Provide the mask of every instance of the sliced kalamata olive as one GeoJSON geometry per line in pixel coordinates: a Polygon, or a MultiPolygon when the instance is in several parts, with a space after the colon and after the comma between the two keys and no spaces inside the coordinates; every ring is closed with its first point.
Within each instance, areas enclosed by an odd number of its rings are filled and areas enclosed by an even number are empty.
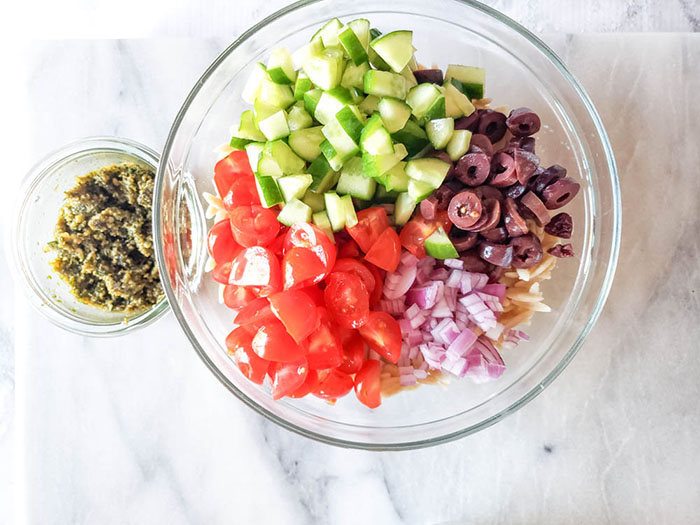
{"type": "Polygon", "coordinates": [[[501,278],[506,274],[506,268],[497,266],[488,273],[489,279],[489,283],[495,283],[499,282],[501,278]]]}
{"type": "Polygon", "coordinates": [[[468,116],[462,117],[455,120],[454,127],[457,130],[466,129],[474,133],[476,132],[480,121],[480,113],[477,109],[473,113],[468,116]]]}
{"type": "Polygon", "coordinates": [[[465,270],[470,272],[481,273],[487,273],[493,270],[494,266],[481,258],[475,248],[460,255],[460,260],[463,261],[465,270]]]}
{"type": "Polygon", "coordinates": [[[569,243],[565,244],[558,244],[548,250],[549,253],[554,256],[560,258],[573,257],[574,253],[572,245],[569,243]]]}
{"type": "Polygon", "coordinates": [[[422,83],[431,83],[439,85],[442,85],[444,81],[444,76],[442,70],[438,69],[418,69],[413,71],[413,74],[419,84],[422,83]]]}
{"type": "Polygon", "coordinates": [[[519,183],[517,183],[505,189],[504,195],[513,199],[516,199],[523,195],[527,189],[526,187],[519,183]]]}
{"type": "Polygon", "coordinates": [[[506,120],[506,124],[509,131],[516,137],[524,137],[529,136],[539,131],[541,124],[539,116],[526,106],[512,110],[506,120]]]}
{"type": "Polygon", "coordinates": [[[478,240],[478,234],[474,232],[468,232],[455,227],[453,227],[450,231],[449,237],[458,253],[462,253],[474,247],[478,240]]]}
{"type": "Polygon", "coordinates": [[[514,153],[514,157],[516,173],[518,181],[523,185],[527,184],[528,180],[535,174],[539,166],[539,159],[535,154],[516,147],[514,153]]]}
{"type": "Polygon", "coordinates": [[[518,211],[517,203],[511,198],[506,198],[504,206],[504,221],[505,227],[511,237],[518,237],[527,234],[529,230],[527,224],[518,211]]]}
{"type": "Polygon", "coordinates": [[[546,225],[545,230],[548,234],[565,239],[570,239],[572,234],[573,226],[573,218],[567,213],[563,212],[554,216],[548,224],[546,225]]]}
{"type": "Polygon", "coordinates": [[[529,191],[520,198],[520,205],[526,208],[532,215],[539,226],[545,226],[550,222],[551,218],[547,209],[544,204],[534,192],[529,191]]]}
{"type": "Polygon", "coordinates": [[[513,185],[518,181],[513,157],[503,152],[501,152],[494,155],[491,165],[491,174],[490,185],[497,187],[507,187],[513,185]]]}
{"type": "Polygon", "coordinates": [[[489,230],[497,226],[501,216],[501,208],[499,200],[495,199],[484,199],[482,206],[483,208],[481,217],[478,222],[468,229],[472,231],[479,232],[489,230]]]}
{"type": "Polygon", "coordinates": [[[492,143],[492,144],[498,142],[505,135],[506,129],[506,117],[504,114],[494,110],[480,110],[479,124],[477,129],[479,134],[486,135],[492,143]]]}
{"type": "Polygon", "coordinates": [[[480,134],[472,134],[470,141],[470,147],[468,152],[472,153],[474,149],[478,148],[478,150],[486,154],[489,158],[492,157],[494,152],[492,143],[487,136],[480,134]]]}
{"type": "Polygon", "coordinates": [[[549,209],[557,209],[562,207],[572,200],[576,196],[580,189],[580,185],[575,181],[568,177],[564,177],[547,186],[542,193],[542,198],[546,207],[549,209]]]}
{"type": "Polygon", "coordinates": [[[535,146],[536,142],[534,137],[514,137],[509,141],[509,145],[514,146],[529,152],[535,153],[535,146]]]}
{"type": "Polygon", "coordinates": [[[513,257],[513,249],[510,245],[497,244],[485,241],[479,245],[479,254],[481,258],[496,266],[504,267],[508,267],[511,265],[513,257]]]}
{"type": "Polygon", "coordinates": [[[528,185],[530,189],[540,196],[546,187],[550,184],[566,176],[566,169],[559,165],[555,164],[545,169],[542,173],[532,177],[528,182],[528,185]]]}
{"type": "Polygon", "coordinates": [[[485,182],[490,173],[491,165],[489,157],[484,153],[467,153],[460,158],[455,167],[455,174],[456,178],[466,185],[471,186],[477,186],[485,182]]]}
{"type": "Polygon", "coordinates": [[[437,208],[440,210],[447,210],[450,201],[458,191],[451,187],[450,183],[444,183],[435,190],[432,196],[436,199],[437,203],[437,208]]]}
{"type": "Polygon", "coordinates": [[[421,201],[419,207],[421,215],[427,220],[433,220],[437,211],[438,200],[435,196],[431,196],[421,201]]]}
{"type": "Polygon", "coordinates": [[[512,261],[513,267],[523,269],[532,267],[539,263],[542,259],[543,251],[540,240],[533,234],[529,234],[517,237],[512,239],[509,244],[513,248],[512,261]]]}
{"type": "Polygon", "coordinates": [[[507,229],[504,227],[497,227],[489,230],[484,231],[480,232],[481,236],[488,241],[499,244],[504,243],[508,240],[509,235],[507,229]]]}
{"type": "Polygon", "coordinates": [[[475,188],[474,190],[479,197],[483,200],[488,199],[495,199],[499,201],[499,202],[504,200],[504,196],[499,189],[492,186],[487,185],[483,185],[475,188]]]}
{"type": "Polygon", "coordinates": [[[448,207],[448,216],[451,222],[460,229],[467,230],[481,219],[482,211],[482,203],[478,196],[473,191],[463,191],[458,193],[452,198],[448,207]]]}

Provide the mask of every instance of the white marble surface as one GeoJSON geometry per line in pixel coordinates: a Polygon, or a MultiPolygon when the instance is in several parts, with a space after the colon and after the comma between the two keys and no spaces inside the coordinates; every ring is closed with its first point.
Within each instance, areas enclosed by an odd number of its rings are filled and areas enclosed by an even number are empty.
{"type": "MultiPolygon", "coordinates": [[[[579,355],[558,380],[530,405],[501,423],[474,436],[433,449],[403,453],[368,453],[323,446],[282,430],[246,409],[216,382],[194,354],[172,317],[131,337],[106,341],[85,339],[62,332],[37,317],[20,297],[13,297],[6,271],[0,272],[0,468],[0,523],[11,523],[14,508],[21,523],[341,523],[542,522],[691,523],[700,515],[700,432],[699,387],[700,245],[698,234],[700,204],[698,103],[700,40],[697,35],[580,35],[546,37],[587,87],[609,130],[621,169],[624,205],[624,239],[618,276],[602,318],[579,355]],[[16,465],[14,480],[6,475],[12,458],[16,465]],[[17,410],[12,424],[13,391],[17,410]]],[[[5,143],[23,156],[11,166],[21,174],[36,156],[78,136],[118,133],[160,148],[178,105],[198,75],[230,38],[216,40],[80,41],[35,43],[18,47],[16,112],[30,126],[18,127],[5,143]],[[163,67],[176,57],[177,67],[163,67]]]]}

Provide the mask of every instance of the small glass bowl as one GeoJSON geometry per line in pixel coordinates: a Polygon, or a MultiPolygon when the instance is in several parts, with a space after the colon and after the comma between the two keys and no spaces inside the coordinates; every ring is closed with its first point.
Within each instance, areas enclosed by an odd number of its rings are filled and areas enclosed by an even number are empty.
{"type": "Polygon", "coordinates": [[[10,235],[14,277],[38,311],[55,324],[74,333],[91,336],[114,336],[121,335],[150,324],[164,315],[169,309],[168,300],[164,297],[148,310],[127,314],[101,310],[78,301],[71,293],[69,287],[53,270],[50,264],[56,254],[46,250],[46,246],[54,237],[54,230],[64,198],[64,193],[75,185],[76,178],[102,167],[124,162],[133,162],[157,170],[160,156],[148,147],[126,139],[109,137],[91,137],[70,143],[51,153],[35,165],[25,177],[15,215],[16,219],[10,235]]]}

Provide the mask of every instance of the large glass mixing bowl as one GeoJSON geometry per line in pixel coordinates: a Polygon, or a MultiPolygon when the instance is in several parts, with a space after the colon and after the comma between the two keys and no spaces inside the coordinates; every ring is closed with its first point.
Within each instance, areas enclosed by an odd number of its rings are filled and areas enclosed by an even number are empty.
{"type": "Polygon", "coordinates": [[[268,418],[293,431],[334,445],[372,449],[402,449],[433,445],[473,433],[510,414],[540,393],[574,357],[601,311],[613,278],[620,237],[620,198],[615,163],[608,139],[591,101],[558,57],[535,36],[502,14],[475,2],[451,0],[347,0],[319,0],[298,2],[269,17],[241,36],[215,60],[190,92],[171,129],[158,169],[154,208],[154,234],[161,274],[171,307],[196,351],[212,372],[234,395],[268,418]],[[346,21],[363,16],[382,31],[413,29],[418,61],[427,65],[457,63],[482,66],[487,70],[486,92],[496,106],[527,106],[538,112],[544,124],[537,137],[537,152],[543,164],[561,163],[582,185],[582,192],[567,208],[576,221],[573,242],[577,257],[560,261],[552,279],[543,285],[546,302],[552,307],[552,313],[538,313],[527,330],[532,340],[503,353],[508,369],[498,381],[479,385],[454,379],[447,388],[426,386],[385,399],[377,410],[366,409],[351,394],[333,406],[317,398],[272,400],[267,386],[259,387],[244,378],[227,355],[223,340],[232,327],[231,314],[218,300],[217,285],[203,272],[207,257],[203,191],[213,192],[212,173],[217,157],[216,146],[229,140],[229,129],[246,107],[240,93],[255,62],[266,61],[272,49],[282,46],[294,50],[306,42],[320,24],[334,16],[346,21]]]}

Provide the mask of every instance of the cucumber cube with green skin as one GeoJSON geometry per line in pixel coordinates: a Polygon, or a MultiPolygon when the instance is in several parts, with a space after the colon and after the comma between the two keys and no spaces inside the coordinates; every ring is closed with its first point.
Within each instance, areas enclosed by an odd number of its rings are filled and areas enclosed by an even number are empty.
{"type": "Polygon", "coordinates": [[[236,136],[232,136],[230,140],[229,146],[234,149],[237,150],[244,150],[246,145],[251,142],[251,140],[237,137],[236,136]]]}
{"type": "Polygon", "coordinates": [[[371,41],[370,46],[384,62],[390,66],[392,70],[398,73],[402,71],[409,63],[413,55],[415,50],[412,44],[412,31],[395,31],[378,37],[371,41]]]}
{"type": "Polygon", "coordinates": [[[343,52],[340,48],[332,47],[328,47],[323,50],[308,57],[303,67],[303,69],[314,85],[324,90],[329,90],[339,85],[342,77],[344,66],[344,61],[343,52]]]}
{"type": "Polygon", "coordinates": [[[329,238],[334,244],[335,240],[333,231],[328,215],[325,211],[318,211],[312,215],[312,222],[322,230],[329,238]]]}
{"type": "Polygon", "coordinates": [[[336,113],[335,117],[338,122],[352,140],[357,143],[360,139],[360,136],[363,130],[363,123],[358,109],[354,106],[346,106],[337,113],[336,113]]]}
{"type": "Polygon", "coordinates": [[[339,32],[337,37],[341,45],[345,50],[352,61],[356,65],[362,64],[368,62],[368,57],[367,52],[361,41],[352,28],[349,26],[339,32]]]}
{"type": "Polygon", "coordinates": [[[358,65],[349,62],[346,66],[341,79],[341,86],[348,88],[355,87],[353,88],[364,89],[364,76],[366,72],[370,70],[370,65],[366,62],[358,65]]]}
{"type": "Polygon", "coordinates": [[[259,122],[270,116],[271,116],[280,111],[280,108],[274,105],[265,102],[257,98],[254,104],[254,123],[259,126],[259,122]]]}
{"type": "Polygon", "coordinates": [[[405,169],[409,178],[429,184],[434,189],[440,186],[444,180],[452,165],[437,158],[423,158],[408,161],[405,169]]]}
{"type": "Polygon", "coordinates": [[[394,218],[395,225],[400,226],[405,225],[410,219],[417,205],[417,201],[412,198],[407,192],[402,192],[397,197],[395,201],[394,218]]]}
{"type": "Polygon", "coordinates": [[[268,208],[283,202],[283,198],[277,184],[275,179],[269,176],[262,176],[258,174],[255,177],[256,185],[262,206],[268,208]]]}
{"type": "Polygon", "coordinates": [[[315,116],[317,106],[323,93],[324,92],[320,89],[317,88],[309,90],[304,93],[303,98],[304,106],[306,110],[310,115],[315,116]]]}
{"type": "Polygon", "coordinates": [[[369,95],[364,98],[364,100],[357,106],[363,113],[367,115],[371,115],[378,110],[378,103],[380,99],[373,95],[369,95]]]}
{"type": "Polygon", "coordinates": [[[263,102],[277,107],[281,109],[285,109],[295,102],[292,90],[290,86],[276,83],[269,79],[266,78],[262,80],[260,87],[260,91],[257,99],[263,102]]]}
{"type": "Polygon", "coordinates": [[[293,224],[305,222],[310,222],[312,218],[312,211],[309,206],[299,200],[295,199],[286,203],[277,217],[278,221],[288,226],[292,226],[293,224]]]}
{"type": "Polygon", "coordinates": [[[394,153],[386,155],[370,155],[365,153],[362,157],[363,163],[363,169],[366,175],[377,179],[383,175],[399,163],[404,158],[408,155],[407,151],[403,144],[398,143],[394,145],[394,153]]]}
{"type": "Polygon", "coordinates": [[[392,139],[396,142],[402,143],[406,147],[409,156],[413,157],[430,145],[429,140],[425,131],[419,124],[412,120],[408,120],[403,128],[399,131],[392,134],[392,139]]]}
{"type": "Polygon", "coordinates": [[[275,160],[284,175],[295,174],[301,173],[304,169],[306,164],[304,160],[294,153],[288,144],[281,140],[275,140],[266,144],[263,153],[263,157],[268,157],[275,160]]]}
{"type": "Polygon", "coordinates": [[[290,132],[285,111],[279,109],[276,113],[262,120],[258,121],[258,127],[268,141],[273,141],[288,136],[290,132]]]}
{"type": "Polygon", "coordinates": [[[446,150],[452,161],[455,162],[465,155],[469,148],[472,134],[469,130],[454,130],[452,137],[447,146],[446,150]]]}
{"type": "Polygon", "coordinates": [[[442,117],[436,116],[433,118],[444,118],[444,97],[438,87],[431,83],[424,83],[416,86],[411,89],[406,97],[407,104],[411,107],[413,115],[420,120],[426,118],[431,119],[432,115],[436,110],[435,105],[442,98],[443,113],[442,117]]]}
{"type": "Polygon", "coordinates": [[[297,175],[289,175],[278,178],[277,183],[281,192],[285,202],[289,202],[295,199],[301,200],[310,186],[313,180],[311,175],[307,174],[301,174],[297,175]]]}
{"type": "Polygon", "coordinates": [[[383,183],[387,190],[392,191],[405,192],[408,188],[409,178],[405,171],[406,162],[399,162],[398,164],[385,173],[382,177],[383,183]]]}
{"type": "Polygon", "coordinates": [[[314,116],[320,123],[325,124],[329,123],[341,109],[347,105],[352,104],[353,99],[348,89],[342,86],[338,86],[330,90],[322,93],[315,108],[314,116]]]}
{"type": "Polygon", "coordinates": [[[423,123],[424,122],[432,120],[441,119],[446,117],[445,99],[446,98],[442,95],[435,100],[435,101],[429,108],[423,119],[423,123]]]}
{"type": "Polygon", "coordinates": [[[336,172],[331,167],[328,161],[324,155],[321,155],[310,164],[307,170],[312,176],[313,180],[310,189],[315,192],[321,194],[330,189],[337,181],[336,172]]]}
{"type": "Polygon", "coordinates": [[[253,142],[245,145],[245,150],[248,157],[249,163],[251,167],[257,168],[260,159],[265,145],[265,143],[259,142],[253,142]]]}
{"type": "Polygon", "coordinates": [[[294,90],[293,94],[296,101],[303,101],[304,97],[304,94],[312,89],[313,85],[311,81],[302,69],[298,74],[294,86],[294,90]]]}
{"type": "Polygon", "coordinates": [[[437,259],[445,259],[458,258],[459,254],[442,226],[439,226],[437,230],[434,232],[426,239],[424,244],[427,255],[428,255],[437,259]]]}
{"type": "Polygon", "coordinates": [[[270,156],[265,154],[263,149],[263,154],[260,155],[257,166],[256,172],[261,176],[268,176],[276,179],[283,176],[284,174],[276,159],[270,156]]]}
{"type": "Polygon", "coordinates": [[[401,130],[405,126],[411,115],[411,109],[405,102],[392,98],[383,98],[378,103],[377,108],[386,129],[390,133],[394,133],[401,130]]]}
{"type": "Polygon", "coordinates": [[[326,211],[332,228],[334,232],[340,231],[345,227],[347,215],[344,202],[338,194],[334,192],[326,192],[324,196],[326,211]]]}
{"type": "Polygon", "coordinates": [[[313,123],[313,120],[310,114],[304,109],[303,104],[297,103],[289,109],[287,120],[289,128],[291,132],[311,127],[313,123]]]}
{"type": "Polygon", "coordinates": [[[364,49],[367,50],[369,49],[370,35],[370,24],[369,20],[362,18],[350,21],[347,25],[352,29],[359,40],[364,49]]]}
{"type": "Polygon", "coordinates": [[[365,73],[363,87],[366,94],[370,95],[374,95],[378,97],[392,97],[402,100],[406,99],[408,91],[407,83],[405,78],[398,74],[390,72],[375,70],[370,70],[365,73]]]}
{"type": "Polygon", "coordinates": [[[480,99],[484,97],[485,74],[485,70],[479,67],[450,64],[447,68],[445,78],[470,99],[480,99]]]}
{"type": "Polygon", "coordinates": [[[315,212],[319,212],[325,210],[325,204],[323,194],[314,192],[309,188],[304,195],[301,200],[311,208],[315,212]]]}
{"type": "Polygon", "coordinates": [[[339,171],[342,167],[343,161],[341,157],[330,142],[326,139],[320,146],[323,155],[326,159],[331,168],[335,171],[339,171]]]}
{"type": "Polygon", "coordinates": [[[445,114],[449,117],[457,118],[471,115],[475,110],[473,105],[466,95],[465,95],[454,86],[451,82],[447,82],[443,87],[443,89],[445,100],[445,114]]]}
{"type": "Polygon", "coordinates": [[[359,140],[363,151],[371,155],[386,155],[394,153],[394,148],[391,136],[384,126],[380,114],[374,114],[367,122],[361,132],[359,140]]]}
{"type": "Polygon", "coordinates": [[[385,186],[381,184],[378,184],[374,195],[372,200],[377,203],[394,203],[400,192],[395,191],[391,191],[387,190],[385,186]]]}
{"type": "MultiPolygon", "coordinates": [[[[327,141],[335,151],[336,155],[325,155],[333,167],[333,159],[337,157],[341,165],[347,160],[359,152],[359,148],[354,140],[346,131],[337,119],[333,119],[327,125],[323,126],[322,131],[327,141]]],[[[322,152],[326,153],[321,145],[322,152]]],[[[335,170],[339,169],[334,167],[335,170]]],[[[330,154],[330,150],[327,151],[330,154]]]]}
{"type": "Polygon", "coordinates": [[[435,189],[431,184],[413,179],[409,178],[408,188],[407,193],[410,198],[415,202],[419,202],[431,195],[435,189]]]}
{"type": "Polygon", "coordinates": [[[453,135],[454,129],[454,119],[450,118],[443,118],[439,119],[431,120],[426,123],[426,132],[431,143],[436,150],[438,150],[446,148],[453,135]]]}
{"type": "Polygon", "coordinates": [[[353,157],[346,162],[341,170],[339,179],[336,188],[338,194],[346,194],[359,199],[366,200],[370,200],[373,196],[375,192],[377,183],[374,179],[367,176],[363,173],[363,165],[361,157],[353,157]]]}
{"type": "MultiPolygon", "coordinates": [[[[237,131],[234,132],[233,135],[240,138],[248,139],[251,141],[265,141],[265,136],[260,131],[257,126],[254,112],[251,110],[247,110],[241,113],[240,122],[237,131]]],[[[273,113],[277,111],[276,108],[273,113]]]]}
{"type": "Polygon", "coordinates": [[[343,25],[338,18],[333,18],[321,27],[312,37],[312,41],[320,39],[325,47],[336,46],[338,45],[338,34],[343,27],[343,25]]]}
{"type": "Polygon", "coordinates": [[[303,46],[292,53],[292,59],[295,67],[299,68],[303,68],[303,66],[310,56],[311,56],[322,51],[324,48],[323,44],[320,38],[319,39],[311,41],[303,46]]]}
{"type": "MultiPolygon", "coordinates": [[[[351,87],[348,89],[351,96],[353,105],[356,105],[364,101],[365,95],[361,88],[351,87]]],[[[359,107],[358,110],[359,112],[359,107]]]]}
{"type": "Polygon", "coordinates": [[[265,65],[261,63],[256,63],[253,67],[251,74],[245,84],[242,94],[242,98],[249,104],[253,104],[260,92],[260,86],[263,79],[267,78],[267,73],[265,65]]]}
{"type": "Polygon", "coordinates": [[[418,84],[412,69],[407,65],[401,72],[400,74],[406,79],[409,90],[414,87],[418,84]]]}
{"type": "Polygon", "coordinates": [[[344,207],[345,215],[345,226],[352,227],[358,224],[358,220],[356,214],[355,208],[352,199],[351,195],[344,195],[340,199],[344,207]]]}
{"type": "Polygon", "coordinates": [[[291,132],[288,139],[289,145],[296,154],[303,159],[309,162],[313,162],[321,153],[320,144],[326,139],[323,135],[321,126],[315,126],[315,127],[297,130],[291,132]]]}
{"type": "Polygon", "coordinates": [[[294,67],[292,57],[289,51],[285,48],[279,48],[272,51],[269,61],[268,60],[267,72],[271,80],[279,84],[292,84],[296,79],[297,73],[294,67]]]}

